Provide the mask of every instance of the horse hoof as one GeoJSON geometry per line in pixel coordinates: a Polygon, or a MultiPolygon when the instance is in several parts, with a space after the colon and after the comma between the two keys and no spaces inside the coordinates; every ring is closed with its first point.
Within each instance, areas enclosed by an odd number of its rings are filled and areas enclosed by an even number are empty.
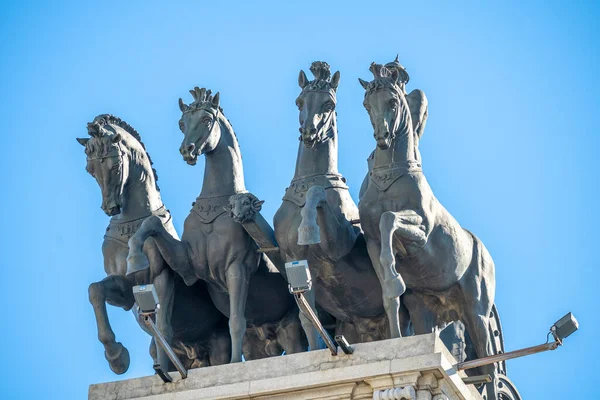
{"type": "Polygon", "coordinates": [[[124,347],[121,343],[117,343],[119,350],[115,356],[109,357],[105,351],[105,357],[109,363],[110,368],[115,374],[119,375],[123,374],[128,370],[130,363],[130,356],[128,351],[126,347],[124,347]]]}
{"type": "Polygon", "coordinates": [[[149,261],[147,257],[143,252],[139,252],[127,257],[127,275],[132,274],[139,271],[145,270],[150,268],[149,261]]]}
{"type": "Polygon", "coordinates": [[[308,245],[317,244],[321,242],[320,235],[320,230],[318,226],[313,226],[308,225],[304,226],[300,226],[298,229],[298,238],[297,245],[308,245]]]}
{"type": "Polygon", "coordinates": [[[405,284],[399,276],[385,281],[383,287],[385,297],[392,299],[400,297],[405,291],[405,284]]]}

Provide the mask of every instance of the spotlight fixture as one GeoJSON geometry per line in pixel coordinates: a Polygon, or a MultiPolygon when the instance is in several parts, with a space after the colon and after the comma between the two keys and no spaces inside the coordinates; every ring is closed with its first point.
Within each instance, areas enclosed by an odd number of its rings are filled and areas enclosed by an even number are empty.
{"type": "MultiPolygon", "coordinates": [[[[133,294],[141,315],[144,319],[144,322],[151,331],[156,343],[162,348],[181,375],[182,379],[187,378],[187,371],[169,344],[156,326],[153,319],[160,307],[157,294],[153,284],[133,286],[133,294]]],[[[172,378],[168,372],[166,366],[163,366],[159,363],[155,363],[153,368],[165,383],[172,382],[172,378]]]]}
{"type": "Polygon", "coordinates": [[[552,334],[555,340],[552,342],[548,342],[540,345],[504,353],[462,362],[456,365],[457,370],[463,370],[475,368],[503,361],[510,359],[517,358],[550,350],[554,350],[563,344],[563,340],[579,329],[579,325],[573,314],[570,312],[553,324],[548,335],[552,334]]]}
{"type": "Polygon", "coordinates": [[[287,279],[288,277],[289,291],[294,297],[302,313],[310,320],[313,325],[319,332],[325,343],[329,349],[332,355],[337,356],[337,343],[345,354],[352,354],[353,350],[343,335],[337,335],[334,342],[329,335],[319,320],[316,314],[304,296],[305,293],[311,290],[312,286],[312,281],[307,260],[289,262],[285,264],[287,279]]]}

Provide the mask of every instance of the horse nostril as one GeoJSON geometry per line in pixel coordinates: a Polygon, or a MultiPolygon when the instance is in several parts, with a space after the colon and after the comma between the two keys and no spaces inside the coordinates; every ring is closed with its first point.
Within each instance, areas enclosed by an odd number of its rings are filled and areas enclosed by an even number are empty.
{"type": "Polygon", "coordinates": [[[310,134],[313,135],[315,135],[317,133],[317,129],[315,128],[311,128],[310,130],[310,134]]]}
{"type": "Polygon", "coordinates": [[[195,146],[192,142],[191,144],[187,145],[186,150],[190,153],[192,153],[195,148],[195,146]]]}
{"type": "Polygon", "coordinates": [[[384,134],[384,138],[388,138],[389,136],[389,132],[385,132],[384,134]]]}
{"type": "Polygon", "coordinates": [[[301,126],[299,129],[299,131],[302,135],[303,131],[302,127],[301,126]]]}

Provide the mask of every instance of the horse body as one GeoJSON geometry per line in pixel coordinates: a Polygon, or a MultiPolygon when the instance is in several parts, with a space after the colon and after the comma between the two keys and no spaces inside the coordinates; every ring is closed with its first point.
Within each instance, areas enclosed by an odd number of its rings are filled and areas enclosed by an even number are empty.
{"type": "MultiPolygon", "coordinates": [[[[106,278],[89,286],[90,299],[96,315],[99,339],[105,347],[105,355],[112,370],[118,374],[124,373],[129,367],[129,353],[121,343],[116,342],[106,311],[106,303],[128,310],[134,308],[133,285],[154,283],[161,306],[156,321],[158,328],[179,355],[187,367],[224,364],[227,360],[220,354],[229,352],[227,336],[224,316],[216,310],[210,299],[206,286],[200,285],[189,288],[167,267],[153,239],[143,245],[143,252],[149,260],[150,268],[132,275],[126,275],[127,270],[128,240],[137,230],[148,215],[155,215],[170,235],[177,237],[170,215],[162,203],[149,157],[136,131],[123,121],[111,115],[99,115],[88,127],[92,139],[77,139],[85,147],[88,158],[87,169],[98,181],[103,195],[102,209],[112,217],[105,234],[102,249],[106,278]],[[185,313],[191,308],[197,310],[204,318],[188,323],[185,313]],[[197,349],[193,354],[188,352],[189,347],[197,349]]],[[[168,367],[169,361],[164,352],[152,341],[150,352],[155,362],[168,367]]],[[[136,318],[142,328],[150,334],[140,315],[135,311],[136,318]]]]}
{"type": "Polygon", "coordinates": [[[131,248],[128,258],[129,272],[146,268],[148,264],[140,250],[147,239],[151,237],[155,240],[161,253],[168,263],[190,286],[200,279],[207,283],[211,297],[219,310],[228,316],[232,350],[231,362],[242,361],[242,352],[247,360],[276,354],[277,349],[292,353],[306,350],[306,344],[297,315],[297,308],[287,290],[287,286],[282,276],[268,270],[264,256],[257,252],[257,246],[241,224],[234,221],[228,213],[229,198],[233,195],[246,192],[244,181],[241,154],[235,133],[219,106],[219,94],[212,96],[204,89],[195,88],[192,92],[195,101],[188,107],[180,98],[180,105],[183,115],[180,126],[185,136],[180,151],[185,161],[192,166],[196,164],[198,156],[204,154],[206,160],[202,190],[185,222],[182,240],[173,240],[156,218],[148,218],[129,242],[131,248]]]}
{"type": "MultiPolygon", "coordinates": [[[[281,206],[273,218],[277,242],[288,260],[307,259],[313,282],[313,290],[309,299],[313,306],[315,302],[338,321],[336,332],[343,333],[352,343],[384,339],[389,336],[379,281],[372,267],[360,227],[354,221],[358,221],[358,209],[350,196],[346,182],[337,170],[337,131],[335,110],[335,94],[339,80],[339,71],[330,78],[328,64],[317,61],[310,66],[315,79],[309,82],[302,70],[299,77],[299,82],[302,92],[297,101],[300,111],[301,135],[294,178],[287,189],[281,206]]],[[[309,326],[303,318],[305,329],[309,326]]]]}
{"type": "MultiPolygon", "coordinates": [[[[362,191],[359,207],[359,212],[371,259],[381,281],[386,311],[389,319],[392,337],[400,337],[400,323],[395,317],[400,306],[400,296],[408,309],[416,334],[431,332],[452,321],[459,320],[463,322],[478,356],[483,357],[491,354],[493,342],[489,329],[495,289],[494,264],[489,254],[479,239],[464,229],[437,200],[423,174],[418,146],[427,115],[427,100],[422,92],[416,90],[407,96],[404,88],[409,76],[397,61],[384,66],[373,63],[370,69],[375,78],[372,82],[359,81],[366,91],[364,103],[373,125],[377,147],[370,160],[368,180],[362,191]]],[[[481,372],[492,375],[494,383],[487,385],[487,399],[496,399],[496,372],[493,366],[481,367],[481,372]]]]}

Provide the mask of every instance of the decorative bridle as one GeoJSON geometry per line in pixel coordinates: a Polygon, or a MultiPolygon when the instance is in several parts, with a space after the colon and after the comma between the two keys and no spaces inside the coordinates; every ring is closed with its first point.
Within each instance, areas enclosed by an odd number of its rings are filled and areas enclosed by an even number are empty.
{"type": "MultiPolygon", "coordinates": [[[[315,79],[307,83],[303,88],[299,97],[308,92],[313,92],[326,93],[334,104],[337,104],[336,90],[337,88],[332,85],[332,81],[329,63],[319,61],[315,61],[310,65],[310,70],[315,79]]],[[[325,126],[329,125],[330,127],[327,132],[326,131],[324,140],[330,139],[328,134],[332,127],[331,121],[336,112],[331,112],[324,121],[320,125],[325,126]]],[[[302,136],[300,136],[298,140],[302,140],[302,136]]]]}

